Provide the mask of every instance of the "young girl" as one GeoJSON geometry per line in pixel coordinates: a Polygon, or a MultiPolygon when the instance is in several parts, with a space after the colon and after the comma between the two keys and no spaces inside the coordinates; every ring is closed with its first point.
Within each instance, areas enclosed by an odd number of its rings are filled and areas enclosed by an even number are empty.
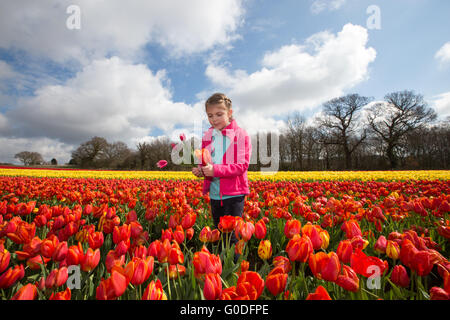
{"type": "MultiPolygon", "coordinates": [[[[212,215],[215,227],[217,228],[221,217],[225,215],[237,216],[241,217],[243,213],[245,197],[249,192],[249,187],[247,175],[252,148],[250,138],[246,131],[238,126],[232,115],[232,102],[225,94],[219,93],[215,93],[205,102],[205,107],[209,122],[212,125],[202,138],[202,149],[207,149],[211,155],[212,163],[205,166],[200,166],[192,168],[192,173],[198,177],[204,176],[203,195],[209,192],[212,215]]],[[[231,239],[232,244],[238,242],[233,231],[231,239]]]]}

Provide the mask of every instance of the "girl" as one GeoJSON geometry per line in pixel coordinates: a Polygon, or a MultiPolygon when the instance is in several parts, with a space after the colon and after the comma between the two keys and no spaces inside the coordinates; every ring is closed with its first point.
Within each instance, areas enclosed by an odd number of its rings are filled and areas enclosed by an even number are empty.
{"type": "MultiPolygon", "coordinates": [[[[202,148],[207,149],[211,155],[212,163],[202,166],[194,167],[191,172],[198,177],[204,177],[203,194],[209,193],[212,215],[215,227],[217,228],[219,224],[221,216],[229,215],[242,217],[244,207],[245,197],[249,192],[249,187],[247,173],[252,149],[251,140],[246,131],[238,126],[232,115],[232,102],[225,94],[219,93],[215,93],[205,102],[205,107],[209,122],[212,125],[202,138],[202,148]]],[[[231,238],[232,244],[237,242],[234,232],[231,238]]]]}

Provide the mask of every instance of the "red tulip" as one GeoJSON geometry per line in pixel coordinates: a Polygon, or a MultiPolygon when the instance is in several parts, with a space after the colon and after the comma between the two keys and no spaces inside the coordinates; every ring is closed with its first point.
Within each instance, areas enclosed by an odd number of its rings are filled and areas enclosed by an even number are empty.
{"type": "Polygon", "coordinates": [[[104,239],[104,237],[103,232],[94,232],[88,235],[88,241],[89,247],[90,247],[95,250],[95,249],[99,248],[103,245],[104,239]]]}
{"type": "Polygon", "coordinates": [[[209,226],[204,226],[199,235],[199,239],[200,241],[206,243],[204,242],[209,242],[211,238],[211,230],[209,226]]]}
{"type": "Polygon", "coordinates": [[[450,300],[450,293],[447,292],[443,289],[439,287],[432,287],[430,290],[430,300],[450,300]]]}
{"type": "Polygon", "coordinates": [[[58,244],[53,253],[52,258],[55,261],[63,261],[66,257],[68,250],[68,245],[66,241],[63,241],[58,244]]]}
{"type": "Polygon", "coordinates": [[[348,291],[355,292],[359,291],[359,279],[357,275],[354,270],[350,267],[344,264],[342,266],[342,273],[340,274],[335,282],[338,285],[348,291]]]}
{"type": "Polygon", "coordinates": [[[204,288],[203,293],[206,300],[216,300],[221,297],[222,291],[222,282],[219,274],[215,273],[210,273],[205,275],[204,286],[204,288]]]}
{"type": "Polygon", "coordinates": [[[350,239],[354,237],[355,236],[362,236],[362,233],[358,223],[356,220],[347,220],[342,224],[341,228],[346,234],[347,239],[350,239]]]}
{"type": "Polygon", "coordinates": [[[219,228],[221,232],[226,233],[232,232],[235,228],[237,223],[237,220],[235,216],[226,215],[220,217],[220,221],[218,227],[219,228]]]}
{"type": "Polygon", "coordinates": [[[284,271],[285,270],[281,267],[276,267],[267,275],[266,279],[265,284],[267,288],[272,294],[272,295],[276,296],[285,290],[286,285],[288,276],[284,271]]]}
{"type": "Polygon", "coordinates": [[[388,270],[388,265],[387,261],[383,261],[376,257],[368,256],[359,249],[356,249],[351,258],[351,266],[356,273],[364,276],[369,277],[373,275],[373,266],[378,267],[380,277],[384,272],[388,270]]]}
{"type": "Polygon", "coordinates": [[[350,240],[344,240],[340,241],[336,252],[339,258],[339,260],[343,262],[344,263],[349,264],[351,259],[351,256],[353,252],[353,248],[352,244],[350,240]]]}
{"type": "Polygon", "coordinates": [[[394,267],[390,278],[392,282],[398,286],[403,287],[408,287],[409,285],[410,280],[408,276],[407,272],[404,266],[400,265],[399,265],[394,266],[394,267]]]}
{"type": "Polygon", "coordinates": [[[419,276],[424,276],[428,275],[431,271],[434,265],[432,258],[431,252],[424,250],[418,252],[413,256],[411,268],[416,271],[419,276]]]}
{"type": "Polygon", "coordinates": [[[183,243],[185,238],[184,230],[183,230],[182,226],[178,225],[173,233],[174,240],[179,244],[183,243]]]}
{"type": "Polygon", "coordinates": [[[181,222],[182,228],[186,230],[190,228],[195,224],[196,218],[197,217],[195,213],[186,213],[183,217],[181,222]]]}
{"type": "Polygon", "coordinates": [[[307,300],[332,300],[327,291],[323,286],[319,285],[314,293],[309,293],[306,299],[307,300]]]}
{"type": "Polygon", "coordinates": [[[264,222],[264,220],[260,219],[255,225],[255,237],[260,240],[264,238],[265,238],[267,231],[266,225],[264,222]]]}
{"type": "Polygon", "coordinates": [[[316,250],[320,249],[322,245],[322,238],[319,233],[321,230],[320,226],[311,224],[309,221],[302,229],[302,234],[308,236],[311,240],[312,246],[313,244],[313,249],[316,250]]]}
{"type": "Polygon", "coordinates": [[[286,237],[286,238],[291,239],[295,234],[299,235],[301,231],[301,223],[299,220],[293,219],[291,219],[286,221],[284,229],[284,233],[286,237]]]}
{"type": "Polygon", "coordinates": [[[33,300],[36,298],[37,294],[37,288],[34,284],[30,284],[30,283],[23,286],[21,287],[11,299],[12,300],[33,300]]]}
{"type": "Polygon", "coordinates": [[[168,256],[168,260],[169,264],[182,264],[184,261],[184,255],[182,251],[181,251],[179,247],[173,246],[170,250],[168,256]]]}
{"type": "Polygon", "coordinates": [[[169,266],[168,275],[169,279],[177,279],[178,277],[178,275],[183,276],[184,276],[186,272],[186,268],[183,265],[179,264],[172,264],[170,265],[169,266]]]}
{"type": "Polygon", "coordinates": [[[62,286],[64,284],[65,284],[68,278],[68,269],[65,267],[63,267],[59,269],[53,269],[50,273],[45,280],[45,288],[49,288],[50,289],[62,286]]]}
{"type": "Polygon", "coordinates": [[[80,264],[84,257],[84,254],[82,246],[80,242],[79,241],[77,246],[70,246],[67,253],[66,258],[67,265],[76,265],[80,264]]]}

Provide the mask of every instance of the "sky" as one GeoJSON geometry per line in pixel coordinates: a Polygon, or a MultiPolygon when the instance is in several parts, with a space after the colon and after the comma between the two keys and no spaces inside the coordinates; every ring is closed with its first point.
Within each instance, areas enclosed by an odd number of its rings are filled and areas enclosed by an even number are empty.
{"type": "Polygon", "coordinates": [[[123,141],[132,149],[137,149],[135,144],[165,136],[178,143],[180,132],[189,137],[209,128],[203,103],[213,92],[223,92],[233,100],[233,114],[238,124],[252,134],[264,131],[283,132],[288,118],[297,112],[309,121],[319,114],[325,101],[351,93],[357,93],[381,102],[387,93],[409,90],[421,95],[441,120],[450,115],[450,2],[445,0],[291,0],[272,1],[266,0],[168,0],[164,1],[23,0],[0,2],[0,163],[19,163],[13,155],[24,150],[39,152],[47,162],[54,158],[61,164],[67,163],[78,146],[96,136],[104,137],[109,142],[123,141]]]}

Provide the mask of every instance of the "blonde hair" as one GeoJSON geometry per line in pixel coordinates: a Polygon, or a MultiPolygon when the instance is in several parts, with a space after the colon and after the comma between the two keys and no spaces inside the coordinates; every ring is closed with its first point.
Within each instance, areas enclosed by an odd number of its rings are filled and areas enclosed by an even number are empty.
{"type": "MultiPolygon", "coordinates": [[[[227,110],[231,110],[232,108],[232,103],[231,99],[226,96],[225,94],[221,93],[215,93],[207,99],[205,103],[205,110],[207,109],[209,105],[219,104],[223,103],[227,110]]],[[[233,120],[233,118],[231,115],[230,120],[233,120]]]]}

